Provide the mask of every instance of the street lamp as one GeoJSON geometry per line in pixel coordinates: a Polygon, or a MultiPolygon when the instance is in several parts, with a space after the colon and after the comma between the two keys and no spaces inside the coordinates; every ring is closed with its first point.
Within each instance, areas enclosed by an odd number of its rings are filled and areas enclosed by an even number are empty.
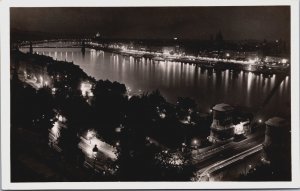
{"type": "Polygon", "coordinates": [[[193,140],[194,145],[198,144],[198,140],[196,139],[193,140]]]}
{"type": "Polygon", "coordinates": [[[195,149],[197,149],[199,145],[199,140],[195,138],[192,142],[193,145],[195,149]]]}
{"type": "Polygon", "coordinates": [[[188,123],[191,123],[191,117],[189,116],[187,116],[187,119],[188,123]]]}
{"type": "Polygon", "coordinates": [[[186,146],[187,146],[185,142],[183,142],[182,145],[182,152],[184,152],[186,148],[186,146]]]}
{"type": "Polygon", "coordinates": [[[96,164],[97,154],[99,150],[98,149],[96,143],[94,147],[92,150],[93,151],[94,163],[93,162],[94,173],[96,170],[96,165],[95,167],[96,164]]]}

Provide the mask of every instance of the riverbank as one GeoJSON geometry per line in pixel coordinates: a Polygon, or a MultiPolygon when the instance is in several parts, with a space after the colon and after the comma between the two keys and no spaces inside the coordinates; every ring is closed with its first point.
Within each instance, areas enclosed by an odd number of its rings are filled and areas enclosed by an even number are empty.
{"type": "MultiPolygon", "coordinates": [[[[65,100],[65,97],[70,98],[78,96],[78,92],[81,91],[80,95],[84,97],[89,104],[91,108],[96,107],[97,97],[101,97],[107,94],[121,97],[116,97],[117,100],[110,101],[111,97],[108,96],[101,100],[101,108],[108,108],[100,112],[104,115],[105,117],[109,111],[113,112],[113,110],[123,110],[128,111],[132,105],[139,105],[136,103],[132,103],[135,99],[139,99],[143,100],[152,97],[159,100],[162,100],[161,103],[150,103],[158,105],[153,106],[154,112],[146,118],[155,123],[160,123],[154,125],[158,127],[151,132],[148,132],[155,138],[172,148],[181,145],[181,140],[171,139],[173,140],[164,140],[164,138],[160,136],[161,133],[160,124],[163,119],[167,119],[172,118],[169,123],[173,122],[177,124],[180,132],[187,132],[192,139],[195,130],[201,132],[200,134],[205,134],[204,139],[205,139],[208,133],[208,125],[207,120],[210,121],[208,114],[203,114],[198,116],[199,112],[197,107],[193,105],[193,114],[189,114],[184,110],[180,109],[184,103],[170,104],[158,91],[151,93],[140,93],[136,95],[128,96],[128,88],[123,84],[106,80],[96,80],[92,77],[88,76],[79,66],[71,62],[61,61],[55,60],[48,56],[33,54],[28,54],[17,51],[12,51],[12,63],[13,70],[10,71],[12,75],[16,72],[20,80],[32,87],[37,91],[44,88],[49,88],[54,98],[62,96],[65,100]],[[113,104],[116,107],[125,107],[117,104],[116,103],[123,101],[129,104],[126,108],[118,109],[111,108],[113,104]],[[190,121],[184,124],[182,121],[186,121],[187,115],[194,115],[197,111],[197,116],[191,117],[190,121]],[[195,129],[198,123],[204,124],[206,128],[205,129],[195,129]],[[192,132],[186,131],[185,126],[192,126],[191,131],[192,132]],[[99,96],[96,92],[99,91],[99,96]]],[[[114,129],[118,125],[126,123],[128,119],[124,119],[124,116],[129,115],[122,111],[121,121],[114,119],[108,126],[115,126],[114,129]]],[[[185,101],[189,101],[189,97],[182,100],[185,101]]],[[[163,134],[168,134],[167,129],[163,134]]],[[[113,116],[109,116],[107,119],[113,118],[113,116]]],[[[120,118],[119,113],[115,114],[120,118]]],[[[146,123],[141,120],[141,124],[146,123]]],[[[176,136],[181,137],[180,133],[176,136]]],[[[64,110],[64,108],[60,108],[59,110],[64,110]]],[[[90,118],[94,118],[93,114],[90,118]]],[[[110,140],[110,143],[115,141],[110,140]]]]}
{"type": "MultiPolygon", "coordinates": [[[[199,119],[196,106],[192,104],[189,108],[193,110],[184,107],[184,101],[190,101],[184,99],[175,106],[170,104],[160,95],[159,91],[130,98],[126,95],[126,86],[115,82],[99,80],[95,81],[82,71],[78,66],[68,62],[54,60],[50,57],[13,51],[11,55],[12,75],[11,79],[12,111],[11,127],[13,136],[17,135],[18,131],[34,132],[38,139],[34,139],[26,133],[23,138],[26,140],[24,152],[38,153],[28,140],[36,140],[38,145],[47,149],[45,156],[52,152],[59,164],[69,163],[71,171],[79,168],[84,170],[87,163],[89,164],[87,168],[94,172],[96,180],[102,180],[114,174],[115,170],[110,168],[111,163],[124,169],[133,164],[131,170],[121,171],[122,175],[117,175],[110,179],[122,180],[132,176],[132,180],[147,180],[149,173],[149,169],[142,169],[152,164],[157,169],[151,173],[159,174],[163,171],[157,167],[153,157],[164,149],[172,149],[181,148],[184,136],[188,142],[190,135],[199,137],[203,132],[208,133],[209,129],[203,129],[203,124],[209,121],[208,117],[204,122],[199,119]],[[88,79],[92,85],[92,95],[80,93],[83,88],[79,85],[88,79]],[[103,153],[109,149],[114,151],[116,161],[106,161],[103,153]],[[108,143],[115,149],[108,148],[102,142],[96,141],[95,137],[108,143]],[[187,124],[180,123],[187,115],[191,115],[187,124]],[[78,142],[84,136],[86,140],[84,146],[78,142]],[[95,144],[98,148],[97,155],[93,153],[95,144]],[[135,174],[146,173],[136,179],[135,174]],[[58,121],[63,124],[61,128],[57,128],[58,121]],[[28,83],[27,78],[33,79],[32,83],[28,83]],[[129,155],[133,155],[132,159],[125,158],[129,155]],[[54,134],[55,139],[49,139],[54,134]],[[162,144],[167,146],[162,149],[162,144]],[[146,160],[143,156],[149,156],[146,160]],[[168,135],[172,132],[172,137],[168,135]],[[156,144],[151,143],[156,140],[156,144]]],[[[45,181],[53,179],[74,181],[78,176],[73,177],[62,173],[62,177],[58,177],[55,170],[42,175],[41,179],[36,178],[36,181],[45,181]]],[[[30,169],[33,178],[38,177],[39,172],[34,170],[34,165],[29,162],[24,164],[21,170],[30,169]]],[[[17,146],[21,142],[15,138],[11,143],[15,159],[20,157],[17,146]]],[[[41,157],[41,168],[53,169],[48,163],[47,158],[41,157]]],[[[17,175],[17,170],[13,172],[14,180],[26,181],[25,177],[17,175]]],[[[32,161],[29,155],[21,155],[27,160],[32,161]]],[[[17,167],[18,161],[12,164],[15,170],[17,167]]],[[[89,180],[88,176],[85,180],[89,180]]]]}
{"type": "Polygon", "coordinates": [[[133,57],[139,59],[148,59],[156,61],[169,62],[180,62],[186,64],[192,64],[205,69],[212,70],[221,70],[221,71],[229,69],[231,70],[244,71],[251,72],[259,74],[264,74],[268,75],[277,74],[289,75],[290,71],[290,66],[280,66],[268,63],[262,62],[258,63],[247,61],[241,61],[229,59],[202,57],[176,55],[176,56],[168,54],[148,52],[144,51],[132,50],[128,50],[117,48],[113,48],[97,46],[90,44],[86,45],[86,47],[91,49],[104,51],[122,55],[128,57],[133,57]]]}

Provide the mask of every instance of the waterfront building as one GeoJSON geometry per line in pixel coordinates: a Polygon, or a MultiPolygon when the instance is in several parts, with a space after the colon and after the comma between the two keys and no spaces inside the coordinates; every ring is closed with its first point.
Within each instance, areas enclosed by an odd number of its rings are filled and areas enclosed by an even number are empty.
{"type": "Polygon", "coordinates": [[[260,56],[258,51],[244,51],[230,50],[226,50],[224,51],[223,51],[222,55],[219,55],[223,58],[228,59],[240,60],[249,61],[255,62],[261,59],[261,56],[260,56]]]}
{"type": "Polygon", "coordinates": [[[286,58],[275,56],[265,56],[264,62],[265,61],[267,63],[276,63],[287,64],[288,62],[288,58],[286,58]]]}
{"type": "Polygon", "coordinates": [[[234,133],[233,116],[234,108],[231,106],[227,104],[223,103],[215,105],[212,109],[213,119],[211,126],[210,136],[208,138],[209,141],[213,143],[225,141],[234,137],[234,133]]]}

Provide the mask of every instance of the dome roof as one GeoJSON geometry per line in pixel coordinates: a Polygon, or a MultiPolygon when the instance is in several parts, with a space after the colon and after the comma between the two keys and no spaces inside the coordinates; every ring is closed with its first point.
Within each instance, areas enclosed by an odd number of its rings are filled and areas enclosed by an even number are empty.
{"type": "Polygon", "coordinates": [[[218,111],[230,111],[234,109],[233,107],[228,104],[223,103],[215,105],[212,109],[218,111]]]}
{"type": "Polygon", "coordinates": [[[278,117],[273,117],[269,119],[264,123],[270,126],[277,127],[282,127],[287,126],[287,121],[285,119],[278,117]]]}

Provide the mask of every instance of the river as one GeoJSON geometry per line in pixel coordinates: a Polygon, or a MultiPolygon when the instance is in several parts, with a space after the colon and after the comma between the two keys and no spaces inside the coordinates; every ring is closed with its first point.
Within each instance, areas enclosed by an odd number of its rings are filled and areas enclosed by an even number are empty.
{"type": "MultiPolygon", "coordinates": [[[[97,51],[93,49],[86,49],[84,55],[80,48],[34,48],[33,51],[39,54],[50,56],[58,60],[72,61],[79,66],[89,75],[99,80],[100,79],[113,81],[117,81],[124,84],[131,89],[132,93],[151,92],[157,88],[169,102],[176,103],[177,96],[183,96],[195,99],[201,111],[208,112],[210,107],[215,104],[224,102],[233,105],[238,105],[253,108],[251,109],[258,110],[274,86],[280,81],[278,75],[266,76],[262,74],[255,74],[250,72],[229,70],[219,71],[203,69],[195,65],[184,63],[165,61],[155,61],[150,59],[130,57],[103,51],[97,51]]],[[[262,110],[261,118],[266,119],[271,116],[278,115],[288,116],[290,113],[290,76],[286,76],[277,89],[266,106],[262,110]]],[[[28,48],[21,50],[28,53],[28,48]]]]}

